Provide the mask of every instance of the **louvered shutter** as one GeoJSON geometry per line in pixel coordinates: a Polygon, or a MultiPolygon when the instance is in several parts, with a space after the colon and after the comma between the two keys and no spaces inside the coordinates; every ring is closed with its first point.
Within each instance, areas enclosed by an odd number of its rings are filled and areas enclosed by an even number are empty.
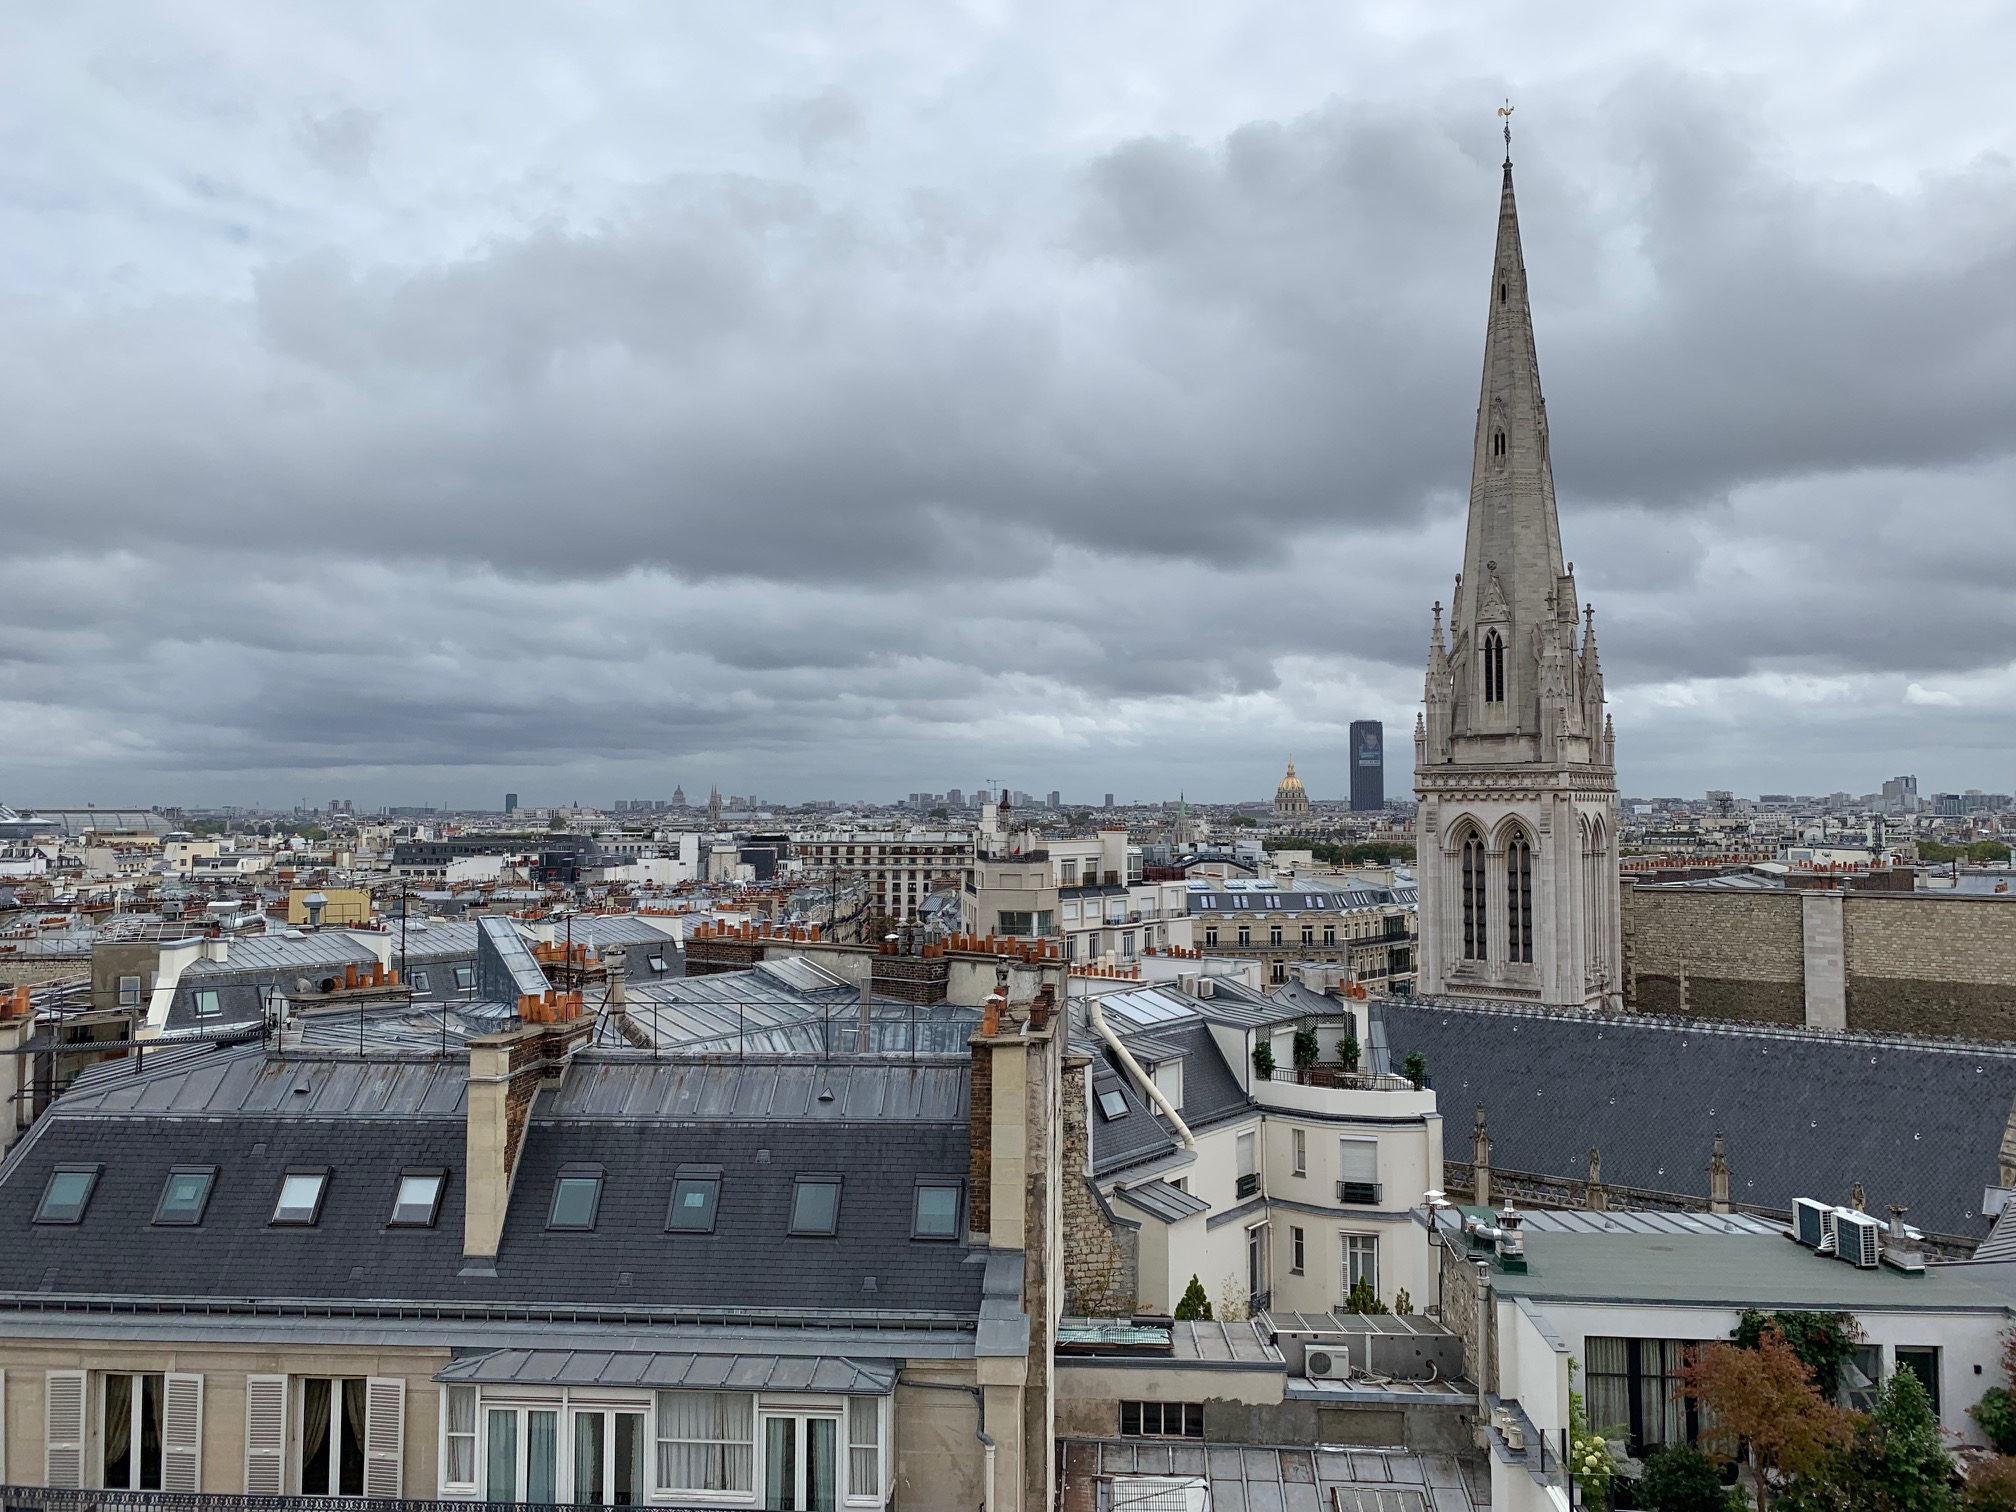
{"type": "Polygon", "coordinates": [[[203,1419],[204,1379],[201,1374],[169,1373],[165,1376],[162,1445],[162,1489],[166,1492],[198,1492],[201,1488],[201,1462],[203,1419]]]}
{"type": "Polygon", "coordinates": [[[367,1496],[396,1498],[402,1496],[403,1436],[406,1381],[402,1378],[367,1378],[366,1397],[364,1491],[367,1496]]]}
{"type": "Polygon", "coordinates": [[[78,1488],[82,1486],[84,1462],[86,1375],[80,1371],[51,1371],[46,1374],[45,1397],[45,1485],[52,1488],[78,1488]]]}
{"type": "Polygon", "coordinates": [[[246,1378],[245,1492],[249,1495],[278,1495],[282,1493],[286,1440],[287,1377],[283,1375],[253,1375],[246,1378]]]}

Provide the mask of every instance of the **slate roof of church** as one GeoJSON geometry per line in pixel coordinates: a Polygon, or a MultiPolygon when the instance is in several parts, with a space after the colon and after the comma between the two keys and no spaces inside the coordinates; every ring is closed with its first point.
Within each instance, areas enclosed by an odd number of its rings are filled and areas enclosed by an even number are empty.
{"type": "Polygon", "coordinates": [[[1411,1051],[1423,1055],[1446,1122],[1448,1157],[1467,1159],[1467,1126],[1474,1105],[1484,1104],[1495,1167],[1574,1177],[1585,1177],[1590,1147],[1600,1148],[1605,1183],[1706,1196],[1706,1169],[1715,1132],[1725,1133],[1733,1200],[1783,1211],[1800,1195],[1841,1202],[1859,1181],[1873,1213],[1893,1202],[1909,1206],[1909,1223],[1926,1231],[1980,1239],[1990,1226],[1980,1209],[1984,1188],[1998,1184],[1998,1150],[2016,1098],[2016,1045],[1984,1045],[1673,1019],[1648,1015],[1592,1016],[1442,1000],[1414,1002],[1390,999],[1372,1004],[1395,1066],[1411,1051]]]}

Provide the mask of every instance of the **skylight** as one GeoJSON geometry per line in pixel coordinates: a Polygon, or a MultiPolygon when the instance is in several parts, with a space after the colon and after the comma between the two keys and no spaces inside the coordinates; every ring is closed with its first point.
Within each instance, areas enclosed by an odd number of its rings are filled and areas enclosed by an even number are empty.
{"type": "Polygon", "coordinates": [[[391,1226],[412,1227],[432,1227],[435,1223],[445,1183],[445,1172],[438,1170],[402,1172],[389,1222],[391,1226]]]}
{"type": "Polygon", "coordinates": [[[841,1184],[838,1176],[798,1176],[795,1181],[790,1231],[792,1235],[826,1236],[837,1233],[837,1215],[841,1184]]]}
{"type": "Polygon", "coordinates": [[[453,970],[454,978],[457,988],[466,990],[472,987],[474,983],[474,972],[472,967],[464,966],[455,966],[453,970]]]}
{"type": "Polygon", "coordinates": [[[1102,1117],[1109,1122],[1126,1116],[1128,1110],[1124,1096],[1118,1088],[1107,1088],[1096,1094],[1102,1117]]]}
{"type": "Polygon", "coordinates": [[[221,1011],[221,993],[216,989],[198,989],[194,995],[194,1011],[197,1017],[217,1016],[221,1011]]]}
{"type": "Polygon", "coordinates": [[[960,1204],[961,1188],[957,1180],[950,1178],[920,1178],[915,1189],[913,1220],[913,1237],[921,1239],[956,1239],[960,1204]]]}
{"type": "Polygon", "coordinates": [[[51,1173],[33,1221],[42,1224],[75,1224],[81,1222],[101,1168],[95,1165],[85,1166],[59,1166],[51,1173]]]}
{"type": "Polygon", "coordinates": [[[172,1169],[157,1206],[153,1221],[154,1225],[177,1226],[191,1226],[201,1223],[214,1178],[215,1168],[208,1166],[177,1166],[172,1169]]]}
{"type": "Polygon", "coordinates": [[[715,1226],[721,1177],[716,1173],[681,1174],[675,1178],[666,1224],[668,1232],[713,1233],[715,1226]]]}
{"type": "Polygon", "coordinates": [[[603,1175],[599,1167],[570,1166],[563,1168],[556,1182],[547,1225],[550,1230],[592,1230],[595,1224],[603,1175]]]}
{"type": "Polygon", "coordinates": [[[318,1219],[320,1206],[326,1191],[328,1175],[327,1168],[298,1168],[287,1171],[270,1223],[277,1225],[314,1225],[318,1219]]]}

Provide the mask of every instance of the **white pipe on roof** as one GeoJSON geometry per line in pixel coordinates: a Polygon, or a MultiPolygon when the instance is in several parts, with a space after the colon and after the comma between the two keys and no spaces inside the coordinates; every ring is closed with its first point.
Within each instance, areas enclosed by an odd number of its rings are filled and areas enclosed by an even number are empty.
{"type": "Polygon", "coordinates": [[[1143,1069],[1133,1055],[1105,1023],[1099,997],[1089,994],[1085,999],[1088,1021],[1096,1034],[1113,1050],[1147,1097],[1170,1122],[1183,1148],[1195,1150],[1195,1138],[1175,1108],[1143,1069]]]}

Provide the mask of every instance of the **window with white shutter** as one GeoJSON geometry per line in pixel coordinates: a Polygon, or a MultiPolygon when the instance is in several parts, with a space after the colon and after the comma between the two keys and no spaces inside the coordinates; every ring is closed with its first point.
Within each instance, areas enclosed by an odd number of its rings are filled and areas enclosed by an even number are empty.
{"type": "Polygon", "coordinates": [[[52,1488],[81,1488],[83,1479],[85,1426],[86,1376],[82,1371],[48,1371],[45,1383],[45,1485],[52,1488]]]}
{"type": "Polygon", "coordinates": [[[255,1375],[246,1377],[246,1433],[245,1492],[249,1495],[278,1495],[282,1493],[286,1442],[287,1377],[283,1375],[255,1375]]]}
{"type": "Polygon", "coordinates": [[[372,1377],[366,1383],[365,1468],[364,1491],[366,1496],[395,1498],[402,1496],[403,1438],[406,1381],[402,1378],[372,1377]]]}
{"type": "Polygon", "coordinates": [[[165,1377],[165,1401],[163,1419],[162,1489],[166,1492],[198,1492],[201,1488],[201,1459],[204,1377],[199,1374],[170,1372],[165,1377]]]}

